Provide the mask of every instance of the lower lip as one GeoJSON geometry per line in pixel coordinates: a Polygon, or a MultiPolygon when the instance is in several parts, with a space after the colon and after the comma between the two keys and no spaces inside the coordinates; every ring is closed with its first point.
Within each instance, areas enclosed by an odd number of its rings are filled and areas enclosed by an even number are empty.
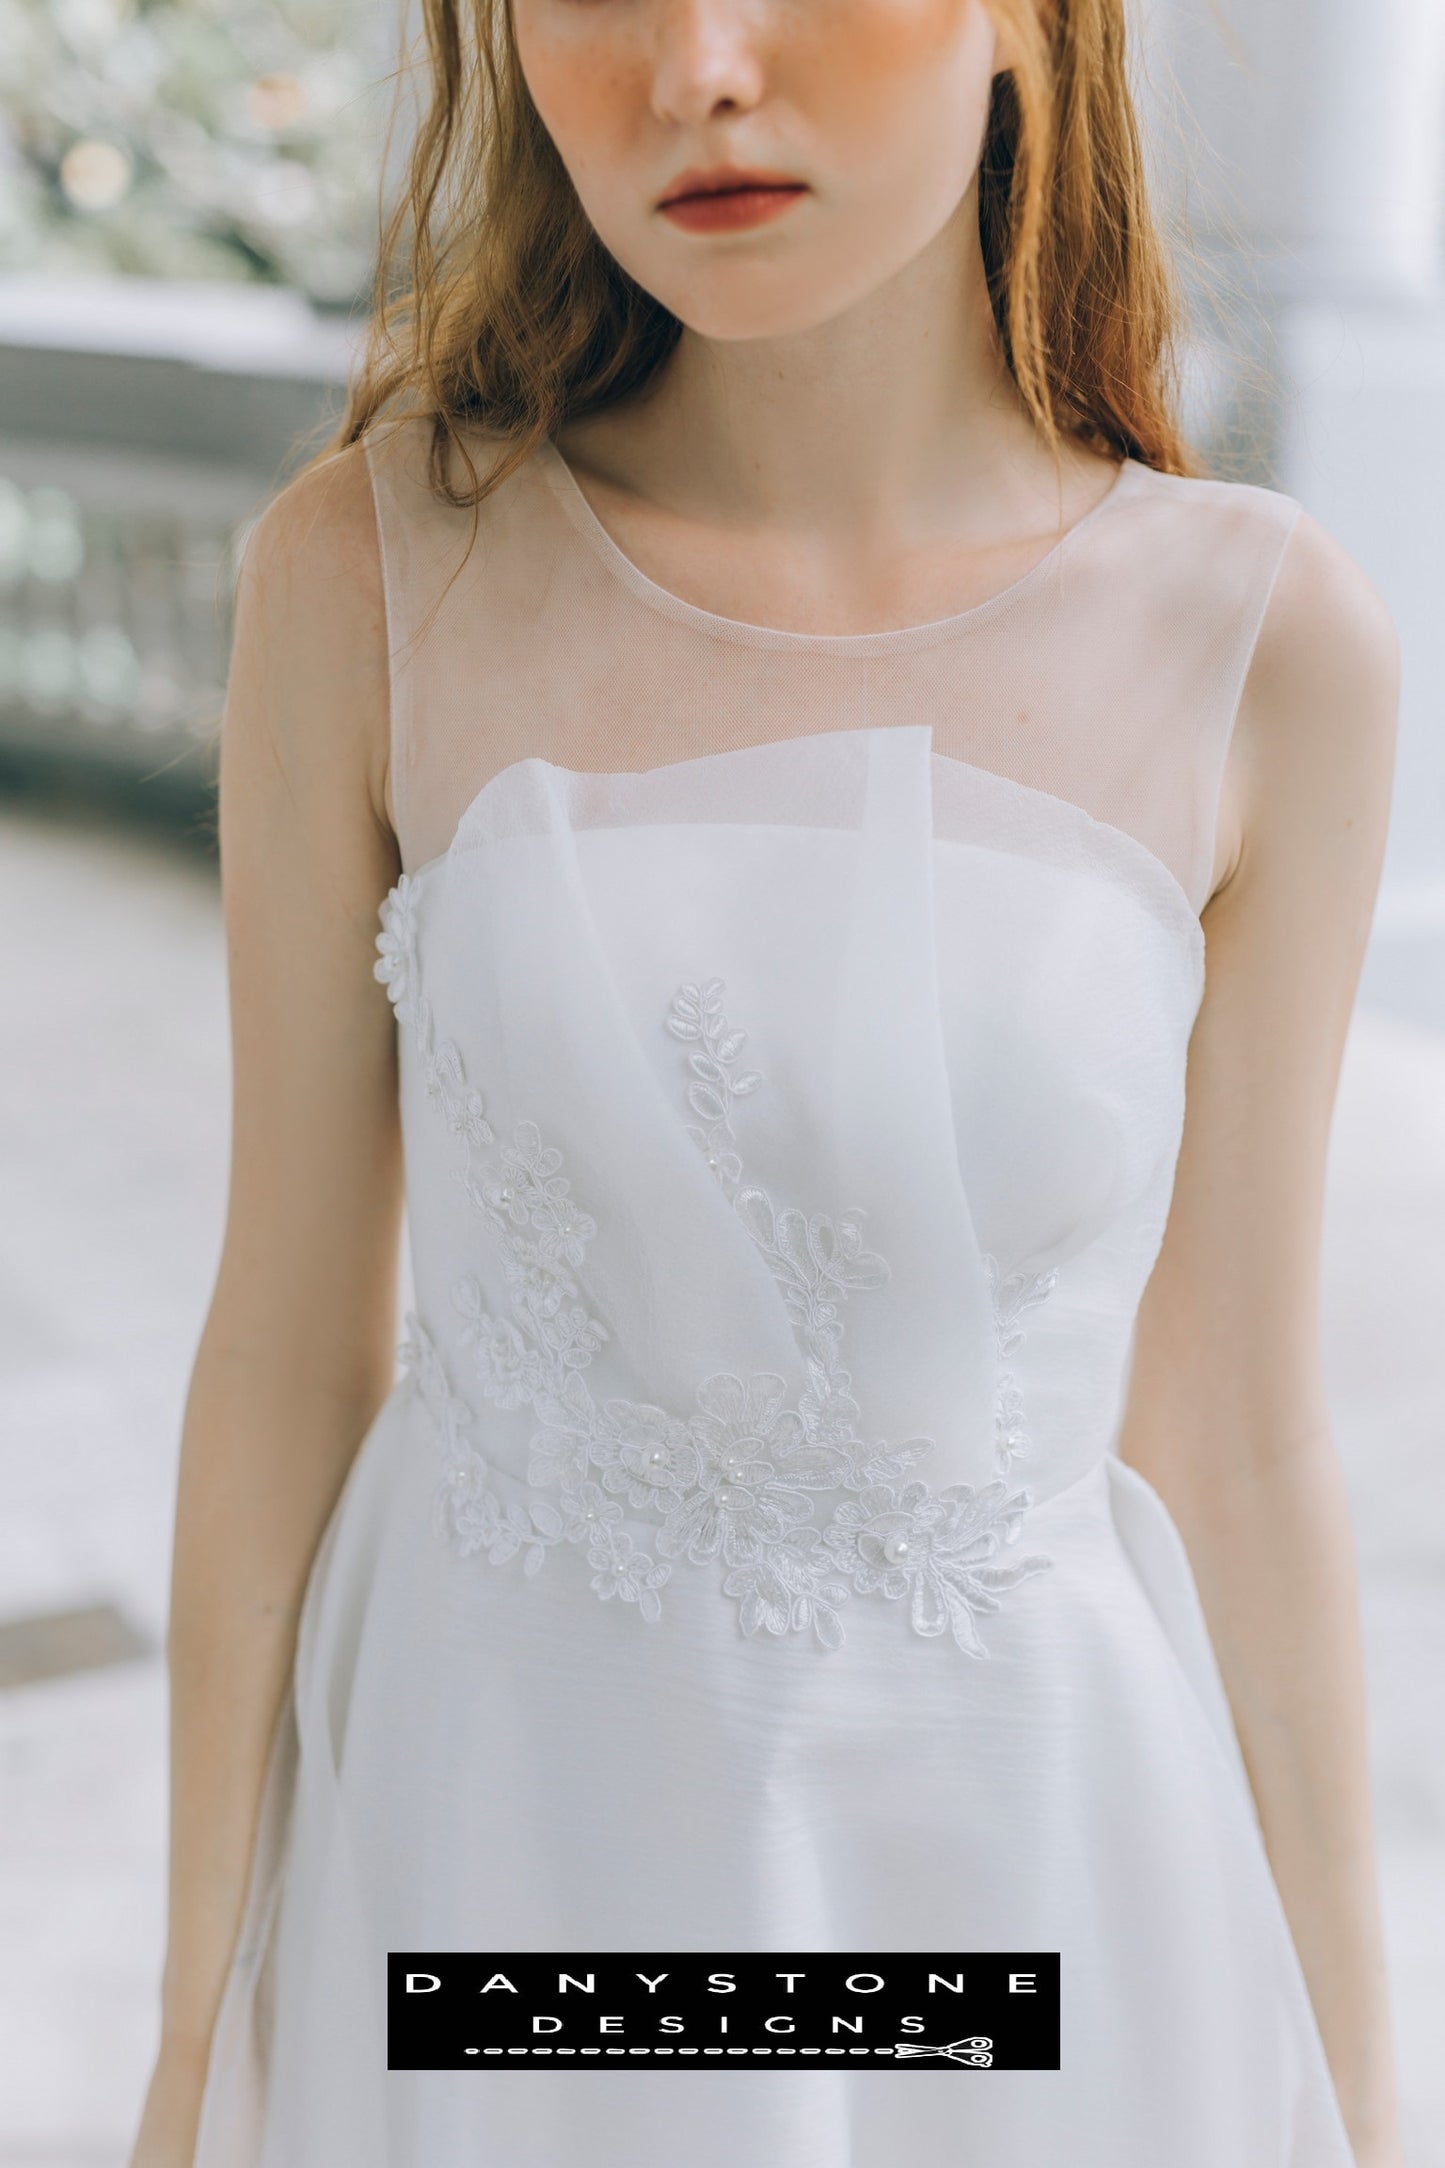
{"type": "Polygon", "coordinates": [[[778,217],[808,192],[803,188],[758,187],[684,197],[661,206],[662,214],[684,230],[703,233],[746,230],[778,217]]]}

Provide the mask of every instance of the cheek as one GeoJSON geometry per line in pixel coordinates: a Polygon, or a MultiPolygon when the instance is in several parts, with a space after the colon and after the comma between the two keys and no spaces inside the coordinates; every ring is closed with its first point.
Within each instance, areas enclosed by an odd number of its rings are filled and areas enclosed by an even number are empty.
{"type": "Polygon", "coordinates": [[[836,6],[807,9],[810,30],[805,53],[799,40],[797,75],[809,108],[823,126],[867,127],[892,112],[925,114],[954,106],[960,88],[972,91],[976,103],[986,100],[991,80],[995,34],[982,0],[840,0],[836,6]]]}
{"type": "Polygon", "coordinates": [[[995,32],[981,0],[847,0],[833,20],[834,35],[818,39],[795,82],[835,174],[897,186],[900,199],[949,201],[968,186],[980,146],[992,88],[995,32]]]}
{"type": "Polygon", "coordinates": [[[517,46],[522,72],[534,104],[567,169],[581,188],[606,188],[609,176],[620,179],[619,168],[649,102],[646,67],[634,47],[601,31],[595,15],[586,26],[557,32],[527,19],[520,7],[517,12],[517,46]]]}

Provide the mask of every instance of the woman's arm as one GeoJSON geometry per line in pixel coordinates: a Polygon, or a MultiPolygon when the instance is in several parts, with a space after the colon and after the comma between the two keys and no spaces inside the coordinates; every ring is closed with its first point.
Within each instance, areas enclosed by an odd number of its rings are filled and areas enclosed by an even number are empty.
{"type": "Polygon", "coordinates": [[[1375,589],[1334,540],[1303,514],[1279,570],[1237,721],[1221,830],[1236,837],[1231,873],[1206,908],[1207,988],[1190,1051],[1185,1130],[1169,1227],[1140,1312],[1121,1453],[1162,1495],[1187,1543],[1272,1860],[1361,2168],[1394,2168],[1399,2152],[1369,1783],[1357,1577],[1346,1495],[1329,1428],[1319,1346],[1319,1272],[1326,1149],[1346,1032],[1373,909],[1388,819],[1398,682],[1395,630],[1375,589]]]}
{"type": "Polygon", "coordinates": [[[191,1379],[182,1435],[168,1645],[171,1698],[170,1889],[160,2057],[133,2158],[136,2168],[189,2165],[206,2054],[240,1917],[268,1745],[289,1679],[306,1573],[366,1426],[392,1384],[401,1189],[393,1014],[372,972],[378,906],[399,866],[386,812],[387,658],[377,547],[364,456],[357,450],[300,479],[271,506],[250,539],[242,571],[220,761],[220,839],[232,1033],[233,1097],[229,1204],[219,1271],[191,1379]]]}

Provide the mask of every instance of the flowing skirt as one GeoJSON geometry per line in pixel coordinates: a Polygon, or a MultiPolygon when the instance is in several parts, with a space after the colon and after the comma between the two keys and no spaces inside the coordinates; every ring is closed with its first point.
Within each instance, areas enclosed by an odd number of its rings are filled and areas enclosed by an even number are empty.
{"type": "Polygon", "coordinates": [[[434,1460],[423,1411],[400,1385],[373,1421],[327,1527],[308,1582],[293,1680],[272,1745],[241,1933],[213,2040],[195,2168],[735,2168],[749,2159],[784,2168],[1280,2168],[1352,2168],[1353,2156],[1262,1835],[1183,1542],[1156,1491],[1112,1452],[1029,1517],[1055,1568],[1021,1584],[991,1620],[987,1661],[912,1632],[900,1604],[850,1605],[845,1646],[824,1652],[801,1635],[745,1637],[709,1571],[675,1571],[664,1623],[594,1594],[580,1550],[560,1545],[536,1576],[447,1550],[430,1526],[434,1460]],[[1060,1952],[1061,2067],[1058,2071],[832,2067],[563,2067],[387,2072],[386,1953],[390,1951],[1060,1952]]]}

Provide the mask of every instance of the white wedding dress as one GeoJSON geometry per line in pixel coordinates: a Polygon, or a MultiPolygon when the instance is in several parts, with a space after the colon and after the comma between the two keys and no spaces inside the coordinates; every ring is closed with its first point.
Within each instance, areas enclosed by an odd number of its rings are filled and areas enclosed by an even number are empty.
{"type": "Polygon", "coordinates": [[[1136,1310],[1170,1207],[1224,761],[1241,685],[1298,506],[1276,492],[1123,466],[1109,493],[1025,577],[973,610],[876,635],[794,634],[720,618],[655,584],[617,547],[550,443],[471,515],[428,493],[419,424],[370,437],[393,666],[391,787],[405,873],[382,904],[376,971],[397,1011],[412,1283],[399,1379],[361,1445],[316,1557],[208,2078],[197,2168],[1346,2168],[1353,2160],[1181,1537],[1156,1491],[1115,1452],[1136,1310]],[[386,2071],[386,1952],[1060,1952],[1062,2052],[1058,2071],[829,2066],[386,2071]]]}

